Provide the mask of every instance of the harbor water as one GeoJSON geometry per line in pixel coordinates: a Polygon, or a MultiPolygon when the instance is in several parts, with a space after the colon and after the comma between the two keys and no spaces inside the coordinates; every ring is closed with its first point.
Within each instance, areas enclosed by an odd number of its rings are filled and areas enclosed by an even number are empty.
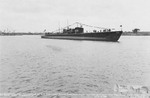
{"type": "MultiPolygon", "coordinates": [[[[89,41],[66,40],[50,39],[41,39],[40,36],[32,36],[0,36],[0,93],[7,93],[20,94],[18,93],[27,94],[39,93],[52,94],[112,94],[114,91],[114,84],[133,85],[150,85],[150,36],[121,36],[118,42],[89,41]]],[[[42,97],[42,95],[36,97],[42,97]]],[[[16,96],[15,98],[21,98],[16,96]]]]}

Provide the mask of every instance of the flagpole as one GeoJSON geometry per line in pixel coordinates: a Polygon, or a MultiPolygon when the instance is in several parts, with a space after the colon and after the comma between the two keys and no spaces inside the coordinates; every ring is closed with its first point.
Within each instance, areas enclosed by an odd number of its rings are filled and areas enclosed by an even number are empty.
{"type": "Polygon", "coordinates": [[[122,32],[122,25],[120,25],[121,30],[122,32]]]}

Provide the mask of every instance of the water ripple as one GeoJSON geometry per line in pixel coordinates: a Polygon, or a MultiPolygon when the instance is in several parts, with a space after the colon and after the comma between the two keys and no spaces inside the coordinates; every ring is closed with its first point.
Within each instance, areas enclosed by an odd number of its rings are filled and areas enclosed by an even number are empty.
{"type": "MultiPolygon", "coordinates": [[[[28,94],[33,93],[44,93],[53,94],[62,93],[67,94],[65,93],[72,94],[90,94],[109,93],[113,93],[114,84],[123,84],[127,85],[130,84],[145,85],[149,83],[150,81],[149,77],[150,73],[150,69],[149,65],[150,63],[149,59],[150,57],[149,53],[150,48],[148,44],[147,44],[150,40],[148,39],[145,40],[146,42],[137,39],[125,37],[124,38],[121,43],[91,42],[93,41],[82,41],[78,42],[74,41],[49,40],[41,40],[40,38],[32,39],[32,37],[27,39],[23,37],[19,37],[15,39],[3,39],[3,51],[2,55],[0,59],[0,71],[1,75],[0,79],[1,87],[0,91],[8,93],[24,93],[28,94]],[[10,43],[7,43],[7,40],[11,40],[10,43]],[[142,47],[138,46],[142,45],[142,47]]],[[[43,97],[43,95],[38,95],[37,98],[43,97]]],[[[59,96],[50,96],[55,98],[59,96]]]]}

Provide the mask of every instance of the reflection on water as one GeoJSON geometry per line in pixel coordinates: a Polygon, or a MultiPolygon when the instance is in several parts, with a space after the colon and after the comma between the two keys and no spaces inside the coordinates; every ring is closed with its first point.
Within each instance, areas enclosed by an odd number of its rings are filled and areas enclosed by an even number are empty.
{"type": "Polygon", "coordinates": [[[119,42],[112,42],[90,41],[83,41],[63,40],[41,39],[40,36],[15,36],[13,37],[5,36],[0,38],[0,44],[1,42],[0,51],[0,75],[1,73],[0,82],[1,86],[0,93],[42,93],[55,94],[59,93],[66,94],[109,94],[113,93],[114,86],[115,84],[134,85],[149,85],[150,81],[150,59],[149,61],[150,55],[150,37],[121,37],[119,42]]]}

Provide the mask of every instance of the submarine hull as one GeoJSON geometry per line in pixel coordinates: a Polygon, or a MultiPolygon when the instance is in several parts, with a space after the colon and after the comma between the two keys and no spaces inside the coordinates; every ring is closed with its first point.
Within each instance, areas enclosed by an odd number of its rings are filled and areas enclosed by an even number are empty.
{"type": "Polygon", "coordinates": [[[120,37],[122,33],[122,31],[115,31],[111,32],[106,32],[92,33],[87,33],[73,34],[58,33],[56,34],[52,33],[48,34],[48,33],[42,36],[41,37],[41,38],[52,39],[57,39],[72,40],[86,40],[101,41],[114,41],[114,42],[119,40],[120,37]]]}

